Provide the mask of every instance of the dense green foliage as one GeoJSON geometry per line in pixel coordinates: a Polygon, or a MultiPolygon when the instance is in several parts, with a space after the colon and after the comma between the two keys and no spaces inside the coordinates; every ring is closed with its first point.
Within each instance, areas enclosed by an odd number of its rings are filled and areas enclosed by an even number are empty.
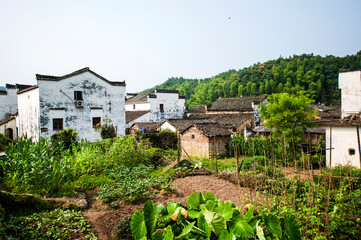
{"type": "Polygon", "coordinates": [[[281,219],[274,214],[262,213],[260,215],[253,205],[247,205],[244,210],[239,207],[236,207],[234,203],[230,201],[223,202],[218,199],[211,193],[204,194],[202,191],[198,193],[192,193],[187,200],[187,207],[177,203],[169,202],[166,207],[162,205],[155,205],[152,200],[148,200],[145,204],[142,212],[137,210],[133,215],[131,222],[131,228],[133,235],[136,240],[145,239],[219,239],[223,240],[242,239],[263,239],[267,238],[288,239],[301,239],[298,224],[291,215],[286,215],[281,219]]]}
{"type": "Polygon", "coordinates": [[[6,148],[10,143],[14,142],[12,140],[5,135],[1,133],[0,134],[0,152],[5,151],[6,148]]]}
{"type": "Polygon", "coordinates": [[[90,223],[86,219],[81,212],[73,210],[68,210],[56,209],[51,211],[36,213],[28,216],[10,217],[2,232],[0,234],[1,239],[12,239],[16,240],[31,239],[47,240],[52,239],[88,239],[93,240],[97,239],[94,233],[91,229],[90,223]]]}
{"type": "Polygon", "coordinates": [[[163,89],[177,89],[181,94],[186,96],[186,105],[188,109],[200,104],[208,104],[213,103],[218,97],[234,97],[248,95],[260,95],[286,92],[291,93],[295,93],[302,90],[309,94],[314,101],[328,104],[333,103],[339,103],[340,99],[340,92],[338,89],[338,73],[344,71],[360,70],[361,50],[357,54],[343,57],[337,57],[330,55],[323,57],[311,54],[296,55],[286,58],[281,57],[276,60],[272,60],[262,63],[258,63],[246,68],[238,70],[230,70],[210,78],[202,79],[186,79],[182,77],[177,78],[173,77],[163,83],[145,91],[150,91],[156,88],[163,89]]]}
{"type": "Polygon", "coordinates": [[[119,179],[115,178],[113,172],[121,167],[124,168],[130,168],[143,164],[148,166],[151,165],[152,157],[155,151],[147,144],[141,140],[137,141],[131,137],[121,137],[105,140],[98,144],[90,144],[84,141],[72,145],[73,151],[63,148],[63,144],[53,143],[41,138],[36,144],[31,139],[21,138],[15,144],[10,144],[6,152],[6,156],[0,160],[0,164],[3,170],[4,177],[2,183],[4,186],[12,188],[16,192],[38,193],[44,195],[72,195],[76,187],[80,187],[87,189],[113,184],[119,179]]]}
{"type": "Polygon", "coordinates": [[[263,125],[270,128],[274,128],[273,134],[277,136],[284,137],[285,142],[292,146],[292,151],[295,155],[297,149],[301,149],[297,146],[304,140],[304,134],[308,127],[313,127],[312,122],[317,114],[317,109],[309,109],[310,105],[313,101],[303,94],[303,92],[299,92],[299,94],[280,93],[270,95],[267,99],[268,103],[264,105],[262,104],[260,109],[263,125]]]}
{"type": "Polygon", "coordinates": [[[53,145],[58,144],[62,144],[63,148],[66,150],[70,149],[71,150],[72,150],[72,146],[77,143],[77,139],[78,133],[73,131],[72,127],[68,129],[65,129],[58,132],[52,135],[51,136],[51,141],[53,145]]]}

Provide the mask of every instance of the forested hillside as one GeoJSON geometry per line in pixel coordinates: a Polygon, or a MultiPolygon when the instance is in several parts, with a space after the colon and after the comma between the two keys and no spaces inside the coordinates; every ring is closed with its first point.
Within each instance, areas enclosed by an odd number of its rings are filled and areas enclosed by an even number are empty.
{"type": "Polygon", "coordinates": [[[295,55],[288,58],[280,58],[262,63],[258,63],[246,68],[238,70],[231,70],[219,74],[213,77],[204,79],[186,79],[182,77],[175,77],[169,78],[166,82],[144,91],[151,91],[156,88],[163,89],[178,89],[181,95],[185,95],[187,100],[186,103],[188,109],[200,104],[208,104],[212,103],[219,97],[233,97],[249,95],[261,95],[284,92],[294,93],[303,90],[307,92],[315,101],[327,104],[336,103],[340,102],[340,93],[338,89],[338,73],[345,71],[360,70],[361,50],[358,53],[350,56],[341,57],[337,57],[330,55],[323,57],[311,54],[295,55]]]}

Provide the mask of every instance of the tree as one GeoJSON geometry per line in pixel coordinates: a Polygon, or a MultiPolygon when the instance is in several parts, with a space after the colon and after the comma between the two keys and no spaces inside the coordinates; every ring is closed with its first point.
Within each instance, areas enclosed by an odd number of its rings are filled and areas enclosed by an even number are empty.
{"type": "Polygon", "coordinates": [[[281,93],[270,95],[267,99],[268,103],[265,105],[261,105],[261,117],[264,122],[263,125],[270,128],[275,128],[274,134],[284,136],[286,140],[291,146],[293,149],[293,155],[296,156],[296,148],[303,139],[304,133],[308,127],[312,127],[312,122],[317,114],[317,109],[310,110],[310,105],[313,101],[306,96],[304,92],[300,92],[296,95],[292,95],[288,93],[281,93]]]}

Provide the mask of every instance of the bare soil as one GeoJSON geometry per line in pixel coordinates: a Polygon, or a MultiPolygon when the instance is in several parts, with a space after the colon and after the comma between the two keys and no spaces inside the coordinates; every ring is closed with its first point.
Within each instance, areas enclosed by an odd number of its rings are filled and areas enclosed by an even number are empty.
{"type": "MultiPolygon", "coordinates": [[[[202,191],[206,193],[211,192],[218,198],[223,201],[230,200],[237,205],[244,205],[248,203],[247,200],[250,196],[255,197],[255,191],[247,188],[243,188],[237,187],[237,185],[213,175],[205,175],[201,176],[190,176],[176,179],[171,183],[177,187],[177,191],[174,193],[159,193],[156,195],[151,197],[155,203],[166,205],[167,202],[178,202],[186,206],[186,201],[189,195],[193,192],[197,192],[202,191]]],[[[107,205],[103,204],[100,200],[96,200],[91,206],[91,208],[85,211],[84,214],[89,220],[95,233],[99,240],[116,240],[115,228],[121,219],[126,216],[131,216],[136,209],[141,210],[144,204],[135,204],[127,205],[123,204],[119,209],[110,209],[107,205]]],[[[258,201],[261,201],[262,196],[258,196],[258,201]]]]}

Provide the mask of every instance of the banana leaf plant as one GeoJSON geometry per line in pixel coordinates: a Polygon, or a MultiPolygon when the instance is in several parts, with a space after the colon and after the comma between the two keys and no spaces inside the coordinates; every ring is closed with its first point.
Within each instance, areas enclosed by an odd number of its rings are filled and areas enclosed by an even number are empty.
{"type": "Polygon", "coordinates": [[[259,214],[253,205],[248,204],[242,209],[236,207],[234,203],[230,201],[223,202],[215,197],[212,193],[192,193],[187,200],[187,207],[177,203],[169,202],[166,207],[163,204],[155,205],[152,200],[148,200],[145,204],[142,213],[138,209],[133,215],[131,221],[131,228],[133,236],[136,240],[142,240],[151,239],[155,240],[186,239],[193,239],[208,240],[215,239],[226,240],[249,239],[258,239],[262,240],[269,239],[289,239],[296,240],[301,239],[299,227],[295,219],[290,215],[280,218],[273,214],[269,214],[265,213],[259,214]]]}

